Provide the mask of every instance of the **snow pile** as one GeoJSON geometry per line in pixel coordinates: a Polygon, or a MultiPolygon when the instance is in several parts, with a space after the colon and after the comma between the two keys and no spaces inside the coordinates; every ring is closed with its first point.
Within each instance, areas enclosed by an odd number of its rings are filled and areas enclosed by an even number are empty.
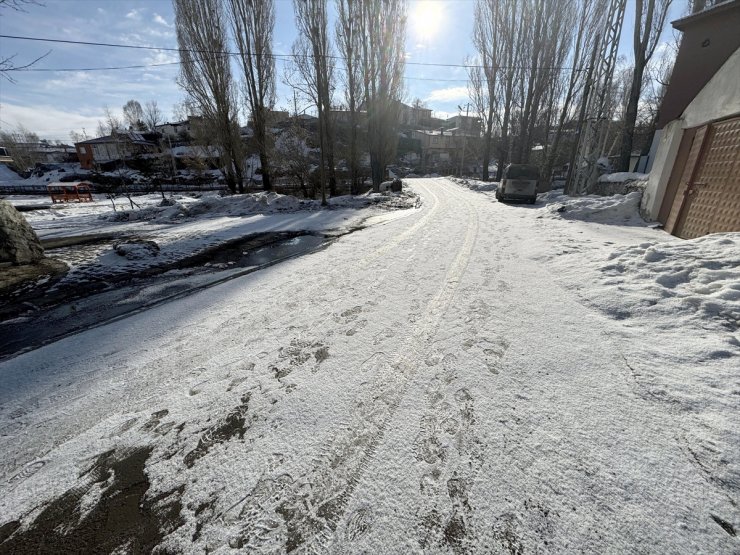
{"type": "Polygon", "coordinates": [[[25,179],[9,170],[10,174],[3,173],[0,177],[0,183],[4,183],[16,186],[39,186],[61,181],[66,176],[71,174],[82,175],[89,174],[89,171],[81,169],[79,163],[62,163],[58,164],[54,164],[54,169],[44,171],[40,175],[35,171],[32,175],[25,179]]]}
{"type": "Polygon", "coordinates": [[[479,180],[471,179],[464,179],[449,177],[448,179],[458,184],[468,188],[474,191],[495,192],[499,186],[499,182],[488,182],[479,180]]]}
{"type": "Polygon", "coordinates": [[[152,206],[142,209],[121,211],[100,215],[101,219],[118,222],[149,221],[156,223],[165,223],[204,215],[223,216],[239,216],[263,213],[288,212],[298,211],[311,202],[303,202],[296,198],[288,195],[282,195],[272,192],[261,192],[254,194],[228,196],[224,197],[213,195],[200,198],[190,202],[181,197],[174,201],[166,200],[159,206],[152,206]]]}
{"type": "Polygon", "coordinates": [[[550,216],[568,219],[587,220],[602,223],[625,225],[644,225],[643,221],[639,214],[639,209],[642,196],[642,192],[637,191],[622,195],[617,195],[605,197],[592,195],[581,197],[571,197],[558,192],[551,192],[540,196],[540,200],[547,201],[546,209],[550,216]]]}
{"type": "Polygon", "coordinates": [[[22,178],[5,164],[0,164],[0,182],[9,181],[16,181],[22,178]]]}
{"type": "MultiPolygon", "coordinates": [[[[266,214],[307,210],[321,210],[320,200],[302,200],[289,195],[283,195],[273,192],[261,192],[253,194],[224,196],[211,195],[192,200],[185,197],[177,197],[174,201],[169,199],[162,202],[160,206],[151,206],[140,209],[119,211],[111,213],[101,214],[99,218],[107,221],[122,222],[148,221],[154,223],[170,223],[203,216],[230,216],[234,217],[258,214],[266,214]]],[[[418,195],[408,190],[398,193],[387,194],[371,193],[359,196],[343,196],[331,198],[327,201],[329,208],[352,208],[359,209],[374,205],[388,209],[403,209],[417,206],[418,195]]]]}
{"type": "Polygon", "coordinates": [[[595,298],[605,311],[621,319],[636,316],[658,318],[659,327],[674,329],[678,319],[692,320],[697,326],[721,328],[735,332],[740,329],[740,233],[711,235],[687,241],[660,243],[646,242],[616,250],[609,256],[609,260],[599,268],[603,276],[595,298]]]}
{"type": "Polygon", "coordinates": [[[618,172],[599,176],[599,183],[624,183],[638,181],[647,181],[649,174],[633,172],[618,172]]]}

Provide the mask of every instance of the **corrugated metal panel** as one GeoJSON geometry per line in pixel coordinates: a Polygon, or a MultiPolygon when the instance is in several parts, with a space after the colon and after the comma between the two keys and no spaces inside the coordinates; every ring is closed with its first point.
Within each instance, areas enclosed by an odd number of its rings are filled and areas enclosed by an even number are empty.
{"type": "Polygon", "coordinates": [[[687,191],[687,202],[683,205],[674,234],[683,238],[693,238],[715,232],[740,230],[740,177],[737,166],[740,155],[740,117],[712,125],[702,158],[687,191]]]}

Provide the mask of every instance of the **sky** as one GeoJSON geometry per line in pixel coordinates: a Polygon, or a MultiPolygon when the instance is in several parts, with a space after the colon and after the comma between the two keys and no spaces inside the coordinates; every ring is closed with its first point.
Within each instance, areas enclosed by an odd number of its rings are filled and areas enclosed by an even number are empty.
{"type": "MultiPolygon", "coordinates": [[[[0,77],[0,129],[5,130],[21,124],[43,138],[69,142],[72,129],[93,136],[106,106],[119,115],[122,105],[132,98],[142,102],[156,99],[167,120],[175,119],[173,107],[186,97],[176,83],[178,57],[176,52],[36,42],[0,37],[0,59],[16,54],[15,63],[21,65],[47,53],[33,68],[47,70],[72,69],[76,71],[45,71],[13,72],[14,84],[0,77]],[[84,69],[154,64],[167,64],[143,68],[99,71],[84,69]]],[[[174,16],[171,0],[44,0],[42,5],[30,5],[24,11],[0,10],[0,35],[8,35],[176,48],[174,16]]],[[[451,115],[468,102],[465,68],[417,66],[412,63],[460,64],[475,53],[470,39],[473,27],[474,0],[411,0],[408,4],[406,87],[405,101],[421,98],[440,118],[451,115]]],[[[279,54],[289,53],[296,34],[292,0],[276,0],[276,19],[273,50],[279,54]]],[[[277,61],[277,108],[292,109],[292,92],[282,81],[284,62],[277,61]]],[[[630,15],[624,25],[620,53],[629,55],[630,15]]],[[[674,0],[670,19],[675,19],[685,11],[686,0],[674,0]]],[[[632,0],[628,0],[627,14],[633,13],[632,0]]],[[[308,101],[298,108],[311,112],[308,101]]]]}

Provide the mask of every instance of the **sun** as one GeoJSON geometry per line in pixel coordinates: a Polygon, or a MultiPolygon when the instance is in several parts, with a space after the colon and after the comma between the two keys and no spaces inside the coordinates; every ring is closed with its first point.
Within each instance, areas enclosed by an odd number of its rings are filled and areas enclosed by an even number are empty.
{"type": "Polygon", "coordinates": [[[445,2],[442,0],[418,0],[412,4],[409,16],[409,21],[415,41],[421,43],[427,43],[437,38],[438,33],[441,29],[445,14],[445,2]]]}

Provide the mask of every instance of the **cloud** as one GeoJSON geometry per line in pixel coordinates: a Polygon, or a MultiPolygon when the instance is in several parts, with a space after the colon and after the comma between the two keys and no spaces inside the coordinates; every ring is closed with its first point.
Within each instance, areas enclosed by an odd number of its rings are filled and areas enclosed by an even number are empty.
{"type": "Polygon", "coordinates": [[[166,27],[170,27],[171,25],[167,23],[167,21],[160,15],[155,12],[154,15],[153,20],[156,24],[157,23],[166,27]]]}
{"type": "Polygon", "coordinates": [[[32,131],[36,132],[40,137],[52,140],[61,140],[69,142],[69,131],[85,128],[90,135],[94,135],[98,120],[103,119],[103,112],[101,108],[98,115],[86,115],[60,110],[53,106],[47,105],[32,105],[22,106],[14,104],[5,103],[1,104],[3,116],[3,127],[12,128],[20,124],[32,131]]]}
{"type": "Polygon", "coordinates": [[[432,90],[426,100],[430,102],[449,102],[461,100],[467,100],[469,97],[468,89],[464,86],[458,86],[456,87],[451,87],[432,90]]]}
{"type": "Polygon", "coordinates": [[[140,14],[139,10],[135,9],[133,9],[124,16],[128,19],[137,20],[137,22],[140,18],[140,14]]]}

